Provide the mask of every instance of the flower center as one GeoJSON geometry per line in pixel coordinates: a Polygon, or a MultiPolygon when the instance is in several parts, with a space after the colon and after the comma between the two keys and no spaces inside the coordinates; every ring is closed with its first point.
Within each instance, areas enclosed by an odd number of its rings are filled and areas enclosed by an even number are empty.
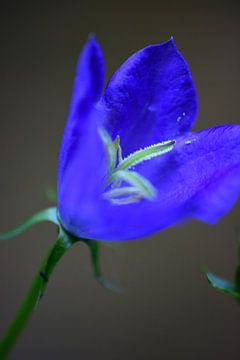
{"type": "Polygon", "coordinates": [[[107,156],[108,166],[108,170],[106,182],[106,188],[103,197],[108,200],[117,205],[121,205],[138,202],[143,199],[153,200],[156,196],[156,190],[149,180],[144,177],[137,172],[133,170],[134,166],[143,162],[143,161],[147,161],[155,157],[160,156],[172,150],[176,142],[175,140],[171,140],[155,144],[136,151],[132,153],[125,158],[122,157],[122,150],[120,144],[120,138],[118,135],[113,142],[107,131],[101,128],[99,129],[99,133],[104,145],[107,156]]]}

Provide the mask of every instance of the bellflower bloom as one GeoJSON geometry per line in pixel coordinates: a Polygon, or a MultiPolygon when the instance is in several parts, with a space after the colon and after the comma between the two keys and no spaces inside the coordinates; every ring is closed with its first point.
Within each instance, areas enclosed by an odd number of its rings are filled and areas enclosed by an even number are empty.
{"type": "Polygon", "coordinates": [[[77,68],[70,110],[63,136],[59,159],[58,184],[58,215],[63,226],[69,233],[78,237],[99,240],[125,240],[143,237],[187,219],[196,219],[213,224],[231,208],[237,199],[240,188],[240,125],[225,125],[190,133],[197,113],[197,101],[195,89],[187,64],[177,49],[172,39],[162,44],[149,46],[137,52],[124,62],[111,78],[102,94],[104,75],[102,53],[94,38],[89,38],[80,56],[77,68]]]}

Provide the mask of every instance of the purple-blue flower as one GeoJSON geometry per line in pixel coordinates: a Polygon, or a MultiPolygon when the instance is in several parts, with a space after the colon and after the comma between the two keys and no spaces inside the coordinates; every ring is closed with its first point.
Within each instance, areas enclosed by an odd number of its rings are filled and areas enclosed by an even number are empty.
{"type": "Polygon", "coordinates": [[[237,199],[240,188],[240,125],[224,125],[197,132],[190,132],[197,113],[197,100],[194,85],[187,64],[177,49],[172,39],[162,44],[149,46],[132,55],[113,75],[102,94],[104,80],[103,59],[100,48],[92,36],[86,44],[80,56],[77,68],[70,110],[62,141],[59,158],[58,187],[58,212],[61,223],[68,232],[78,237],[100,240],[125,240],[143,237],[187,219],[192,218],[213,224],[231,208],[237,199]]]}

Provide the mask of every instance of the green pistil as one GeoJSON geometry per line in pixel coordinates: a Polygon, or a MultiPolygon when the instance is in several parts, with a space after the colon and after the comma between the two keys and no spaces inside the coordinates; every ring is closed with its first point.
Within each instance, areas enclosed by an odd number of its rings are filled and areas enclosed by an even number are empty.
{"type": "Polygon", "coordinates": [[[130,168],[136,165],[141,163],[141,162],[149,160],[155,157],[160,156],[172,150],[175,143],[175,140],[170,140],[172,141],[168,141],[152,145],[139,150],[129,155],[129,156],[122,160],[122,162],[117,166],[117,170],[129,169],[130,168]]]}
{"type": "Polygon", "coordinates": [[[106,182],[107,187],[111,184],[111,189],[103,193],[103,197],[114,204],[121,205],[137,202],[144,198],[144,199],[153,200],[156,196],[156,190],[152,184],[144,177],[135,171],[130,170],[132,167],[141,163],[144,161],[150,160],[155,157],[160,156],[172,150],[176,142],[175,140],[171,140],[149,146],[134,152],[124,159],[122,157],[122,150],[120,144],[120,138],[118,135],[113,142],[109,134],[104,129],[100,129],[99,133],[104,145],[107,154],[108,164],[108,176],[106,182]],[[127,186],[121,186],[123,181],[124,182],[130,185],[127,186]]]}

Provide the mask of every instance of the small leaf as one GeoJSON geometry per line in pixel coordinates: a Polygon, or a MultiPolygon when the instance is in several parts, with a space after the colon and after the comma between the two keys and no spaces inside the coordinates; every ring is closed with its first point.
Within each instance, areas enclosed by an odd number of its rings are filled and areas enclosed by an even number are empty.
{"type": "Polygon", "coordinates": [[[57,211],[56,207],[52,207],[43,210],[37,213],[15,228],[11,230],[4,233],[0,234],[0,240],[3,240],[11,238],[16,236],[20,234],[32,226],[44,221],[48,221],[53,223],[60,227],[60,224],[57,215],[57,211]]]}
{"type": "Polygon", "coordinates": [[[205,272],[205,275],[210,284],[215,288],[220,291],[226,294],[231,296],[237,300],[240,300],[240,293],[237,289],[235,285],[229,281],[221,278],[209,272],[205,272]]]}

